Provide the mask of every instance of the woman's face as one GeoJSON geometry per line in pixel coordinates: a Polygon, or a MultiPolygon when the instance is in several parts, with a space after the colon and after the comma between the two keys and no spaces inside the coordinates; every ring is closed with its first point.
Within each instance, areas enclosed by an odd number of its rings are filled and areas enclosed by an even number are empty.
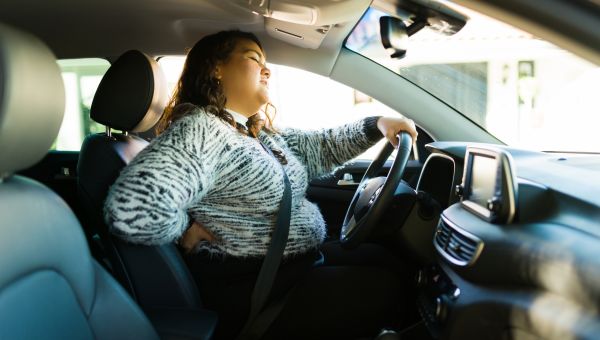
{"type": "Polygon", "coordinates": [[[226,108],[233,110],[249,117],[259,111],[261,107],[269,101],[268,86],[268,82],[270,75],[270,71],[265,64],[265,57],[259,46],[254,42],[250,40],[239,40],[227,61],[218,65],[215,71],[215,75],[220,81],[227,99],[226,108]]]}

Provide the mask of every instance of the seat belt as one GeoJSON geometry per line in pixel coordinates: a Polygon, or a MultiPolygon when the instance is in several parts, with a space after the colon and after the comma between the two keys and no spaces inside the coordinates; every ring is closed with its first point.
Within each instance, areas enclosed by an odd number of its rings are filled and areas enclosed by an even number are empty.
{"type": "MultiPolygon", "coordinates": [[[[261,337],[278,315],[282,308],[286,298],[282,299],[273,305],[268,307],[263,311],[275,279],[287,243],[291,216],[291,203],[292,199],[290,182],[283,165],[280,164],[282,169],[285,188],[280,203],[275,228],[272,235],[271,241],[262,264],[251,296],[251,306],[249,316],[246,323],[237,338],[239,340],[253,340],[261,337]]],[[[261,145],[272,157],[276,158],[270,149],[261,141],[257,137],[257,140],[261,145]]]]}

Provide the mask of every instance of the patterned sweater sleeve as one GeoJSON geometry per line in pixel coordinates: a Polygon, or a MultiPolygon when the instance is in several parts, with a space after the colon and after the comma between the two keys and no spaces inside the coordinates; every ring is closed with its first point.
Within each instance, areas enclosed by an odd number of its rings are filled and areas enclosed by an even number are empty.
{"type": "Polygon", "coordinates": [[[380,117],[369,117],[362,120],[344,125],[340,127],[315,131],[309,131],[293,129],[285,129],[281,131],[281,135],[286,142],[287,146],[302,162],[306,167],[309,180],[316,177],[329,173],[336,167],[356,157],[380,140],[383,136],[377,128],[377,121],[380,117]]]}
{"type": "Polygon", "coordinates": [[[187,212],[189,205],[198,200],[210,189],[216,157],[212,157],[217,150],[218,142],[208,149],[206,141],[214,140],[214,136],[207,136],[214,130],[208,126],[210,121],[203,112],[182,118],[157,138],[138,155],[122,172],[110,189],[104,207],[104,218],[111,232],[124,240],[134,243],[152,245],[168,243],[180,238],[191,222],[187,212]]]}

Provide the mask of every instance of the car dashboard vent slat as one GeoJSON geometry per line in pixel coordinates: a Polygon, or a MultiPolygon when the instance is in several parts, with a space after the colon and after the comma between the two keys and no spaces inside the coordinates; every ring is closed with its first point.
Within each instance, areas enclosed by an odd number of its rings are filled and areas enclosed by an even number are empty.
{"type": "Polygon", "coordinates": [[[435,233],[433,242],[436,249],[445,259],[454,264],[460,266],[468,266],[473,264],[483,249],[483,242],[475,236],[470,234],[454,225],[442,216],[435,233]]]}

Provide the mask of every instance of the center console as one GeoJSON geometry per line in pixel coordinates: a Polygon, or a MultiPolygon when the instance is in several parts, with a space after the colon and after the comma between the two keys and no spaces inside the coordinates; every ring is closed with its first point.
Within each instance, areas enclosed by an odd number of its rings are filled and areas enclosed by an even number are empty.
{"type": "MultiPolygon", "coordinates": [[[[460,198],[460,202],[455,203],[444,210],[440,216],[432,241],[439,260],[437,264],[430,265],[420,270],[417,276],[418,296],[418,308],[431,335],[436,338],[441,337],[450,322],[465,303],[461,299],[461,289],[448,274],[454,275],[454,269],[467,270],[472,267],[483,251],[484,243],[473,231],[475,225],[498,224],[508,224],[515,220],[517,200],[517,188],[512,156],[504,150],[491,147],[467,147],[464,163],[462,183],[456,186],[455,195],[460,198]],[[451,271],[446,272],[441,268],[447,268],[451,271]]],[[[470,289],[464,286],[465,282],[461,280],[460,284],[464,290],[463,295],[470,289]]]]}
{"type": "Polygon", "coordinates": [[[417,305],[419,312],[432,336],[438,338],[441,334],[444,324],[453,305],[460,297],[460,291],[438,265],[431,265],[420,270],[417,275],[417,284],[418,288],[417,305]]]}

